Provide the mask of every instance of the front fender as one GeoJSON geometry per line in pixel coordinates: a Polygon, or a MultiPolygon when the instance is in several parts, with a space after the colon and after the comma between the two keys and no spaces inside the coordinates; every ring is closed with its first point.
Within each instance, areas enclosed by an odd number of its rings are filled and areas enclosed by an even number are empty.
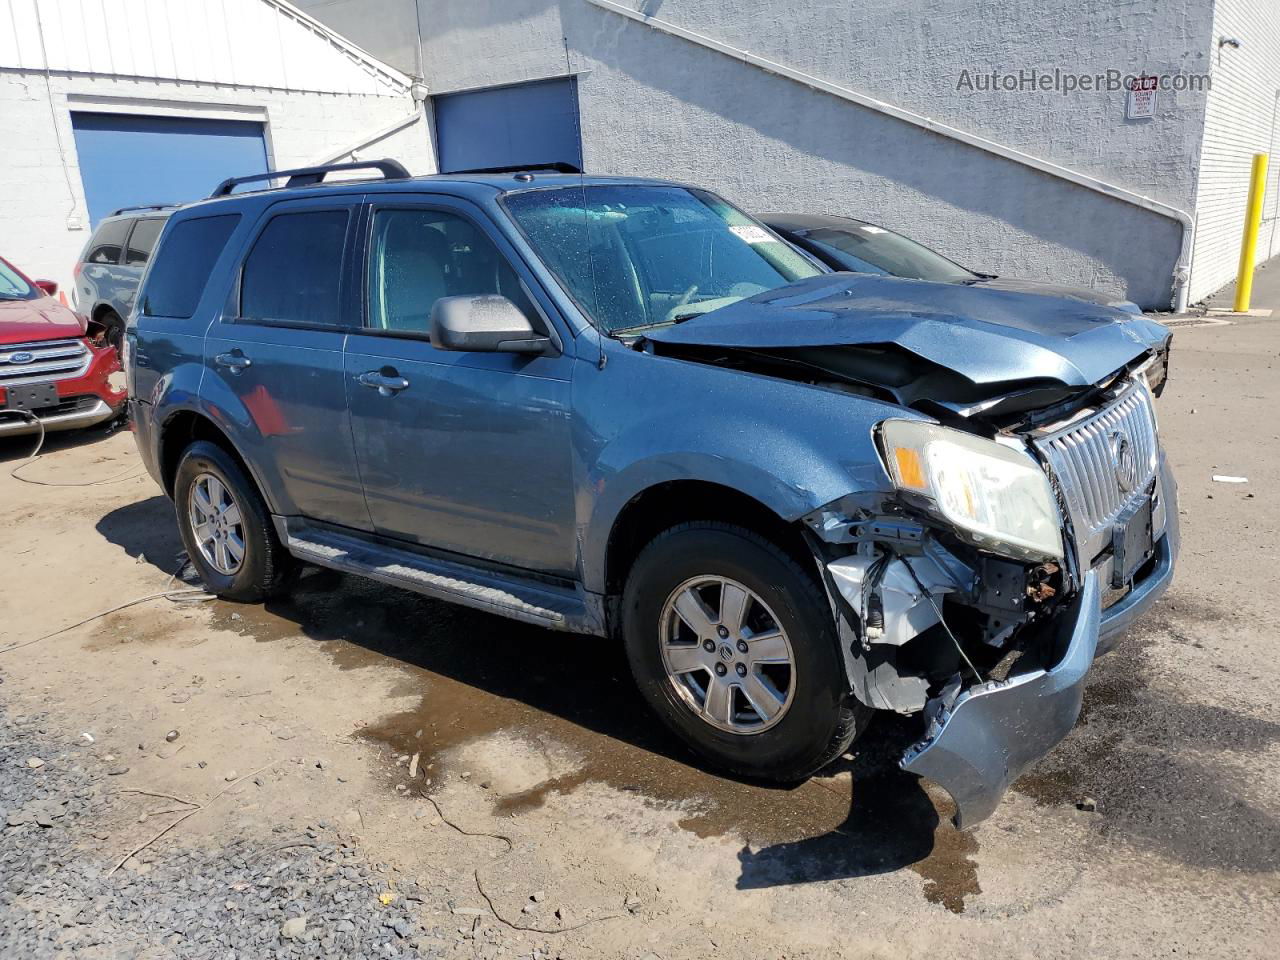
{"type": "Polygon", "coordinates": [[[612,350],[605,370],[583,363],[575,374],[576,445],[582,474],[577,511],[584,583],[591,592],[605,592],[605,560],[612,528],[625,506],[640,493],[658,484],[690,480],[719,484],[756,499],[790,522],[851,492],[888,489],[889,482],[874,443],[873,426],[887,417],[920,416],[890,404],[798,383],[624,349],[612,350]]]}

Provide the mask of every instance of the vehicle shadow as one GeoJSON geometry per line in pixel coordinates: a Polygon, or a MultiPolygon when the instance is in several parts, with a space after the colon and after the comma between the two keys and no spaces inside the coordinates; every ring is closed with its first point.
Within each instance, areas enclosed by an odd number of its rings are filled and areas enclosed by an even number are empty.
{"type": "Polygon", "coordinates": [[[157,495],[147,499],[126,504],[102,516],[95,525],[95,529],[109,542],[124,549],[127,554],[135,559],[143,559],[162,573],[171,574],[181,566],[185,558],[184,549],[175,523],[172,503],[165,496],[157,495]]]}
{"type": "Polygon", "coordinates": [[[896,767],[903,749],[920,735],[914,724],[903,718],[885,715],[857,742],[855,753],[838,760],[823,772],[824,778],[848,772],[853,785],[847,818],[838,826],[818,836],[766,845],[755,851],[746,846],[740,851],[738,889],[758,889],[782,885],[857,878],[893,872],[925,861],[933,854],[938,828],[948,829],[919,778],[896,767]]]}
{"type": "MultiPolygon", "coordinates": [[[[941,817],[918,779],[896,768],[902,748],[919,734],[912,720],[881,716],[848,754],[804,784],[788,786],[730,777],[708,769],[654,718],[635,687],[621,645],[595,637],[554,632],[327,570],[308,568],[288,595],[262,605],[212,604],[215,628],[250,634],[262,643],[304,634],[343,669],[359,669],[389,657],[407,669],[406,692],[422,692],[422,705],[378,721],[362,734],[401,753],[425,749],[411,738],[424,727],[450,731],[444,749],[502,731],[533,731],[568,744],[585,762],[571,784],[552,780],[535,800],[594,780],[694,812],[680,824],[700,836],[741,836],[739,889],[749,889],[883,874],[922,863],[933,853],[941,817]]],[[[99,533],[134,557],[143,556],[160,571],[172,574],[182,548],[168,499],[157,496],[110,511],[96,524],[99,533]]],[[[510,814],[527,808],[533,796],[511,798],[510,814]]]]}
{"type": "Polygon", "coordinates": [[[267,602],[265,609],[319,642],[341,641],[423,671],[436,690],[424,697],[424,707],[387,720],[368,731],[400,752],[413,750],[408,732],[433,721],[457,723],[459,740],[510,727],[532,727],[568,742],[586,757],[580,781],[601,780],[619,789],[678,804],[713,804],[717,810],[687,823],[699,835],[734,834],[748,839],[740,852],[740,890],[883,874],[921,863],[933,853],[942,818],[918,777],[900,771],[896,763],[904,747],[919,736],[915,720],[881,716],[848,754],[803,785],[781,785],[728,776],[705,766],[654,717],[636,689],[621,645],[590,636],[559,633],[322,570],[303,578],[288,597],[267,602]],[[450,699],[436,678],[445,678],[466,688],[461,698],[450,699]],[[467,715],[442,718],[441,707],[467,715]]]}

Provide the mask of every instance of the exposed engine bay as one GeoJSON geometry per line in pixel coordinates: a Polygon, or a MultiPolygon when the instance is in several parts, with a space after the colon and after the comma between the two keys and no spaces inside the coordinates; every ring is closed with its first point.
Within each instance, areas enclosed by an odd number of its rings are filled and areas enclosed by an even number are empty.
{"type": "MultiPolygon", "coordinates": [[[[866,706],[907,714],[943,714],[965,688],[1030,670],[1046,669],[1061,656],[1049,620],[1079,590],[1083,564],[1069,552],[1062,559],[1033,562],[982,549],[899,493],[850,495],[803,518],[807,539],[820,562],[839,627],[852,691],[866,706]]],[[[974,380],[963,362],[950,367],[893,342],[750,346],[640,339],[636,348],[659,355],[805,383],[820,388],[861,395],[920,411],[947,426],[989,439],[1003,440],[1036,456],[1033,438],[1101,410],[1141,379],[1149,393],[1159,395],[1168,376],[1168,336],[1143,351],[1130,341],[1133,359],[1091,384],[1044,377],[974,380]]],[[[1065,525],[1064,541],[1074,541],[1066,495],[1048,469],[1065,525]]],[[[1100,560],[1092,555],[1083,559],[1085,568],[1100,560]]]]}

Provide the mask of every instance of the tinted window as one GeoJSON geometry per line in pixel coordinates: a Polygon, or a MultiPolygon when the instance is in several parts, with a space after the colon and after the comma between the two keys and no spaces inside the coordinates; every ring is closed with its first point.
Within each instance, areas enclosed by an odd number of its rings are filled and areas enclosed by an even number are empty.
{"type": "Polygon", "coordinates": [[[514,302],[536,326],[540,325],[514,271],[490,239],[467,219],[447,212],[426,210],[379,210],[375,215],[369,269],[369,325],[377,329],[427,333],[433,304],[442,297],[466,295],[501,294],[514,302]]]}
{"type": "Polygon", "coordinates": [[[148,273],[140,301],[142,314],[185,318],[192,316],[202,295],[213,266],[240,218],[239,214],[181,220],[170,229],[161,244],[157,258],[148,273]]]}
{"type": "Polygon", "coordinates": [[[244,264],[241,291],[241,318],[247,320],[339,326],[341,313],[339,301],[343,252],[349,214],[343,211],[312,211],[277,215],[269,222],[256,241],[244,264]]]}
{"type": "Polygon", "coordinates": [[[143,266],[147,261],[153,249],[165,221],[157,218],[138,220],[128,240],[125,261],[126,266],[143,266]]]}
{"type": "Polygon", "coordinates": [[[95,264],[115,264],[119,262],[126,236],[133,221],[127,218],[123,219],[104,221],[98,228],[91,239],[85,262],[95,264]]]}

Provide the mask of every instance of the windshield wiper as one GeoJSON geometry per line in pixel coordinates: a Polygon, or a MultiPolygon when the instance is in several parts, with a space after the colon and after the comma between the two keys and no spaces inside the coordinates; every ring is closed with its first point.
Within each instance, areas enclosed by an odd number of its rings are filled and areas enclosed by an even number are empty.
{"type": "Polygon", "coordinates": [[[674,321],[662,320],[664,321],[651,322],[613,329],[608,332],[614,336],[641,333],[645,331],[671,325],[674,321]]]}
{"type": "Polygon", "coordinates": [[[676,325],[687,321],[695,317],[705,315],[702,311],[693,310],[687,313],[678,314],[670,319],[615,329],[610,332],[615,335],[636,333],[670,325],[676,325]]]}

